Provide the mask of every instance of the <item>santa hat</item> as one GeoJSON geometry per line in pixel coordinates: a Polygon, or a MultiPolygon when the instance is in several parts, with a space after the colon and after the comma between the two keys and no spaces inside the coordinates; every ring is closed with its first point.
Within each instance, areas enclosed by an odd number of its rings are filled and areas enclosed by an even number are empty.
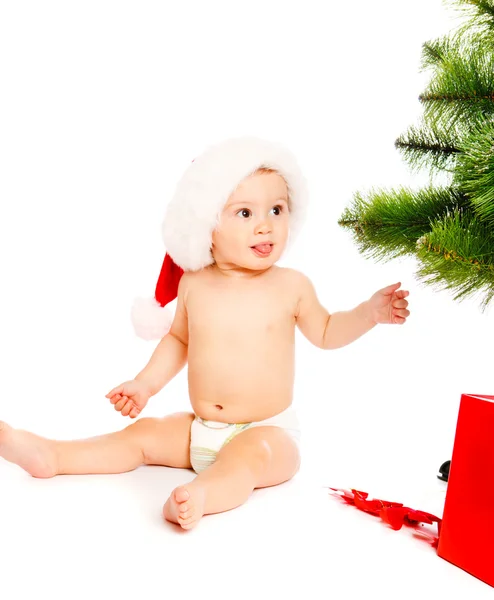
{"type": "Polygon", "coordinates": [[[196,271],[214,263],[211,251],[212,235],[218,224],[220,215],[230,196],[244,179],[261,168],[271,169],[279,173],[287,183],[290,214],[290,244],[296,236],[304,221],[308,198],[306,181],[293,155],[286,148],[262,139],[250,137],[234,138],[212,146],[191,163],[183,175],[167,208],[162,228],[163,239],[167,250],[156,288],[155,297],[150,299],[137,299],[132,310],[132,319],[137,335],[145,339],[157,339],[164,336],[169,330],[173,316],[166,308],[167,304],[176,298],[180,279],[184,271],[196,271]]]}

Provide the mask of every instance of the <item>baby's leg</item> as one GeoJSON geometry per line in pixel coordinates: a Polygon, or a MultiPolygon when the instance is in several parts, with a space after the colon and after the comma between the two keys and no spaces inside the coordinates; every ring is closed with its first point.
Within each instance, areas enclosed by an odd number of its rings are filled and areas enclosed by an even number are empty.
{"type": "Polygon", "coordinates": [[[281,428],[272,426],[251,428],[239,434],[219,452],[215,463],[197,475],[193,481],[174,490],[163,509],[165,518],[180,525],[185,529],[191,529],[204,514],[210,514],[230,510],[244,503],[255,488],[274,486],[291,479],[299,469],[300,457],[297,445],[287,432],[281,428]]]}
{"type": "Polygon", "coordinates": [[[191,413],[178,413],[162,418],[142,418],[120,431],[83,440],[67,441],[50,440],[26,431],[14,429],[0,421],[0,456],[20,466],[34,477],[45,478],[61,474],[89,474],[118,473],[130,471],[142,464],[155,464],[183,468],[191,468],[189,457],[190,427],[193,417],[191,413]]]}

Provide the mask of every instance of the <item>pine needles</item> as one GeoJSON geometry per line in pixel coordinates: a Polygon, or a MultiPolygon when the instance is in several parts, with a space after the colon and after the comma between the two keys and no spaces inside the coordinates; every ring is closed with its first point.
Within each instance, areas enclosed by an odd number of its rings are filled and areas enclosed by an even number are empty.
{"type": "Polygon", "coordinates": [[[413,171],[428,169],[433,176],[446,172],[452,184],[447,188],[433,185],[417,191],[402,187],[397,190],[373,190],[366,195],[356,192],[352,202],[340,217],[339,224],[350,229],[360,252],[376,260],[389,260],[406,255],[414,255],[419,261],[417,276],[424,283],[453,291],[457,300],[476,294],[480,294],[482,310],[494,299],[494,0],[449,0],[453,5],[468,16],[468,20],[455,32],[441,39],[430,41],[423,45],[421,68],[432,72],[429,83],[419,99],[423,106],[423,114],[419,123],[412,126],[395,141],[396,148],[413,171]]]}

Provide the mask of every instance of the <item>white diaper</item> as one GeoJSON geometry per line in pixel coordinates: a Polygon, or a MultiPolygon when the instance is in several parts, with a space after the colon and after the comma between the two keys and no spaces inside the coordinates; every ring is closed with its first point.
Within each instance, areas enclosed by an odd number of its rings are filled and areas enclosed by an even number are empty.
{"type": "Polygon", "coordinates": [[[298,443],[300,439],[300,426],[294,409],[290,407],[279,414],[265,420],[257,422],[234,424],[206,420],[196,415],[191,427],[190,460],[194,471],[198,473],[214,463],[218,452],[238,434],[250,428],[262,426],[273,426],[282,428],[298,443]]]}

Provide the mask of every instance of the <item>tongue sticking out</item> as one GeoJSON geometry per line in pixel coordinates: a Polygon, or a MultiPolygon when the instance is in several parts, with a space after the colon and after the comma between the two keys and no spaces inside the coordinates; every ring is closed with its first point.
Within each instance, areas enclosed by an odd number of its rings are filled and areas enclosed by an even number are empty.
{"type": "Polygon", "coordinates": [[[260,244],[253,247],[258,252],[262,254],[268,254],[271,252],[271,248],[272,248],[271,244],[260,244]]]}

